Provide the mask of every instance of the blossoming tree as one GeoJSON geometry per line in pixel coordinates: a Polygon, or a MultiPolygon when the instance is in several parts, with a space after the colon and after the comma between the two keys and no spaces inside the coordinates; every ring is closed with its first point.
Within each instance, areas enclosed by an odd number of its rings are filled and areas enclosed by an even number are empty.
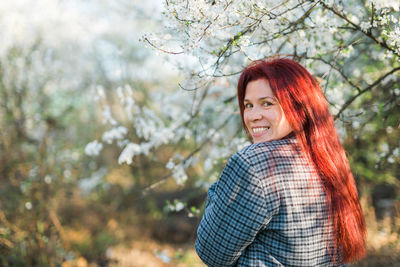
{"type": "MultiPolygon", "coordinates": [[[[248,143],[241,131],[241,125],[236,102],[235,86],[238,75],[250,61],[274,55],[289,56],[301,62],[316,76],[330,104],[331,112],[335,116],[338,128],[343,138],[350,135],[356,139],[376,132],[380,129],[388,133],[388,137],[378,140],[376,149],[382,152],[385,157],[371,156],[366,162],[377,164],[384,158],[390,165],[399,161],[399,145],[393,137],[398,130],[399,120],[392,116],[399,111],[400,35],[399,17],[400,1],[370,0],[363,1],[309,0],[263,1],[259,0],[231,1],[200,0],[196,1],[176,0],[165,0],[163,16],[159,21],[164,27],[164,31],[143,35],[142,40],[145,45],[164,55],[168,55],[170,62],[178,68],[184,77],[175,92],[158,90],[154,92],[152,106],[142,107],[135,105],[133,94],[128,89],[120,88],[117,92],[130,120],[134,126],[134,133],[139,139],[132,141],[126,128],[113,120],[110,112],[105,112],[105,117],[113,127],[103,135],[103,140],[110,143],[115,138],[122,148],[118,163],[131,164],[137,155],[147,155],[162,145],[184,143],[186,152],[177,148],[175,154],[166,164],[169,173],[144,189],[145,193],[172,177],[181,185],[188,179],[185,170],[194,166],[201,166],[202,177],[197,184],[206,186],[217,177],[220,169],[213,166],[248,143]],[[377,117],[386,119],[381,123],[376,123],[377,117]]],[[[88,144],[87,150],[96,154],[103,146],[97,142],[88,144]]],[[[363,165],[357,170],[364,176],[363,165]]]]}

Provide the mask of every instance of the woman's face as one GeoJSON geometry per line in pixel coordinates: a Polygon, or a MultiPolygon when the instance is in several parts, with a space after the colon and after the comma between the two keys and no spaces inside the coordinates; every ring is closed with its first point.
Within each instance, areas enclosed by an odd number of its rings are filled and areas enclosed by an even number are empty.
{"type": "Polygon", "coordinates": [[[259,80],[252,81],[247,84],[244,100],[244,121],[247,128],[253,138],[254,143],[266,142],[268,141],[281,139],[290,133],[292,129],[287,120],[280,105],[273,94],[268,81],[264,79],[257,79],[259,80]]]}

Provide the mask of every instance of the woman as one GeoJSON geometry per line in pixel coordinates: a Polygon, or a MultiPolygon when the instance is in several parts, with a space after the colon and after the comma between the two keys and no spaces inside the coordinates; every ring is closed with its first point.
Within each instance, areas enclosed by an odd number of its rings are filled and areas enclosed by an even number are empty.
{"type": "Polygon", "coordinates": [[[257,61],[247,67],[240,76],[238,84],[238,100],[242,120],[247,136],[253,144],[234,154],[230,159],[217,182],[212,185],[208,192],[206,209],[198,229],[195,247],[200,258],[209,266],[339,266],[362,258],[365,253],[365,243],[366,227],[355,184],[345,153],[341,145],[325,98],[315,79],[306,69],[296,62],[285,58],[257,61]]]}

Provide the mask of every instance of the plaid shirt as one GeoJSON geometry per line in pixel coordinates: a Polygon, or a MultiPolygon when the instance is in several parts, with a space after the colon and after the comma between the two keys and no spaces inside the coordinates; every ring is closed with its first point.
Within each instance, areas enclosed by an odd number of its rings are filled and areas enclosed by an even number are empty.
{"type": "Polygon", "coordinates": [[[332,224],[328,219],[328,212],[324,190],[320,179],[314,167],[302,154],[295,136],[291,134],[285,139],[253,144],[234,154],[230,159],[222,173],[219,180],[210,187],[208,191],[205,213],[199,225],[195,247],[200,258],[209,266],[338,266],[338,261],[334,262],[330,256],[332,249],[332,224]]]}

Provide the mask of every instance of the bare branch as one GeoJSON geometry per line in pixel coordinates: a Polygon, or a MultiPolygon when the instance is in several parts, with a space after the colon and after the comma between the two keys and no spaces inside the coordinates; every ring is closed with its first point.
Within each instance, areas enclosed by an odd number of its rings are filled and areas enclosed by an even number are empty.
{"type": "Polygon", "coordinates": [[[376,86],[379,85],[380,82],[390,75],[400,70],[400,67],[398,67],[391,70],[391,71],[383,75],[379,78],[372,84],[365,88],[359,91],[358,94],[355,95],[348,99],[338,112],[334,117],[336,119],[342,114],[344,110],[348,108],[357,98],[366,92],[372,89],[376,86]]]}
{"type": "Polygon", "coordinates": [[[157,45],[154,45],[146,36],[143,40],[145,41],[154,48],[165,53],[170,54],[176,55],[181,54],[185,53],[182,51],[178,52],[168,51],[156,46],[157,45]]]}
{"type": "Polygon", "coordinates": [[[323,62],[323,63],[328,65],[339,73],[348,84],[353,87],[359,92],[363,90],[362,89],[352,81],[350,79],[343,71],[343,69],[339,66],[321,58],[317,57],[311,57],[303,56],[302,58],[315,60],[323,62]]]}

